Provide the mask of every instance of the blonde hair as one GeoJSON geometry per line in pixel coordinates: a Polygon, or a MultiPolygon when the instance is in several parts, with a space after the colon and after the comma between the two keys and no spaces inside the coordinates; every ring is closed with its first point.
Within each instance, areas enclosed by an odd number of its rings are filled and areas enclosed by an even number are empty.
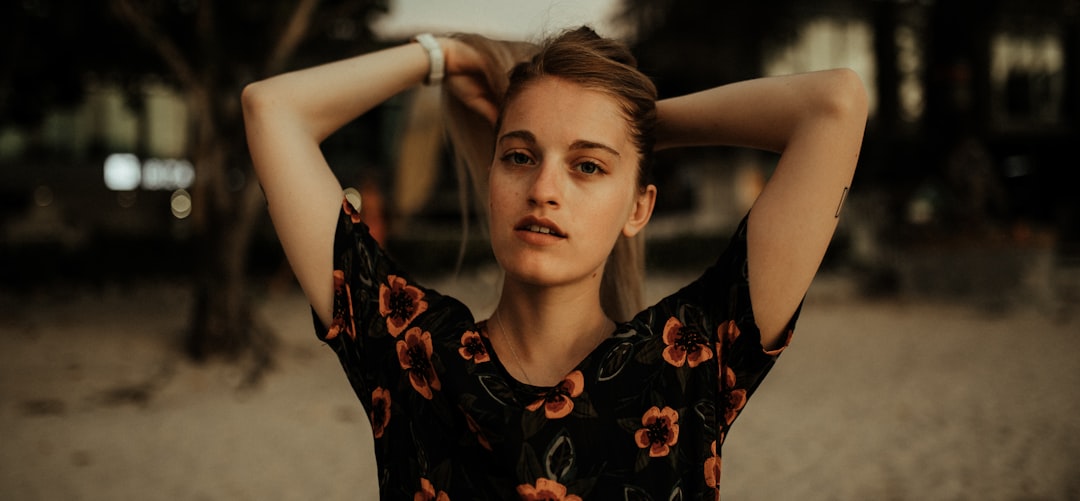
{"type": "MultiPolygon", "coordinates": [[[[519,42],[496,41],[477,35],[456,35],[459,39],[482,53],[487,62],[484,74],[500,114],[494,126],[484,117],[473,111],[448,92],[443,92],[441,102],[445,129],[454,155],[455,170],[461,187],[472,186],[474,206],[479,214],[487,215],[488,173],[494,152],[495,136],[505,106],[526,87],[542,77],[557,77],[609,95],[620,103],[628,128],[641,159],[638,172],[638,189],[644,191],[649,183],[653,149],[653,131],[656,120],[655,104],[657,93],[653,82],[636,68],[636,60],[624,44],[600,37],[590,28],[582,27],[567,31],[541,45],[519,42]]],[[[619,236],[606,262],[600,290],[601,303],[606,315],[617,321],[628,320],[643,308],[644,266],[644,242],[643,231],[633,238],[619,236]]],[[[463,188],[458,196],[464,213],[470,200],[463,188]]]]}

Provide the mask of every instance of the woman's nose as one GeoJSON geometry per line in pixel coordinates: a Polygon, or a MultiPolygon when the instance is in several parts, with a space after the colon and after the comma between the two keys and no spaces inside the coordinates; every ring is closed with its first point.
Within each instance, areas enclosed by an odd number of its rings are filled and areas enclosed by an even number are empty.
{"type": "Polygon", "coordinates": [[[535,168],[534,172],[528,192],[528,196],[530,204],[537,205],[546,205],[557,206],[560,204],[562,195],[562,186],[561,171],[556,163],[546,160],[535,168]]]}

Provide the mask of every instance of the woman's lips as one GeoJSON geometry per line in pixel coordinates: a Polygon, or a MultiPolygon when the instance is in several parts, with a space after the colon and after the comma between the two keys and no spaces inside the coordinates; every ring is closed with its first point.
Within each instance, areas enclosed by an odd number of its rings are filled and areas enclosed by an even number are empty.
{"type": "Polygon", "coordinates": [[[550,242],[553,238],[560,240],[566,238],[566,234],[553,222],[547,219],[530,216],[524,218],[515,225],[514,229],[521,237],[527,241],[538,243],[550,242]]]}
{"type": "Polygon", "coordinates": [[[525,230],[545,234],[554,234],[558,236],[556,232],[553,232],[550,228],[538,225],[530,225],[527,227],[521,229],[525,230]]]}

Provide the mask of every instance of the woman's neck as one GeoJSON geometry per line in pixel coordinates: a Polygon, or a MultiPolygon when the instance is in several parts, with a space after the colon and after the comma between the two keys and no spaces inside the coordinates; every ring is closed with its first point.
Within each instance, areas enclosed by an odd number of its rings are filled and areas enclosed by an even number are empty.
{"type": "Polygon", "coordinates": [[[573,286],[539,287],[520,283],[506,278],[499,304],[487,325],[492,343],[502,363],[517,380],[538,386],[552,386],[561,381],[579,362],[614,331],[614,324],[601,309],[598,286],[573,286]]]}

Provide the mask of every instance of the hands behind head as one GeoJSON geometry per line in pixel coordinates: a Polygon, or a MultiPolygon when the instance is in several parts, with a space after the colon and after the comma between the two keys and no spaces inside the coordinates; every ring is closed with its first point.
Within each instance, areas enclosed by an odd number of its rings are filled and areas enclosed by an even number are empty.
{"type": "Polygon", "coordinates": [[[444,84],[452,95],[462,102],[465,106],[487,120],[493,127],[497,120],[499,111],[496,97],[485,72],[489,62],[482,53],[467,43],[453,38],[439,38],[438,42],[442,45],[446,60],[446,76],[444,84]]]}

